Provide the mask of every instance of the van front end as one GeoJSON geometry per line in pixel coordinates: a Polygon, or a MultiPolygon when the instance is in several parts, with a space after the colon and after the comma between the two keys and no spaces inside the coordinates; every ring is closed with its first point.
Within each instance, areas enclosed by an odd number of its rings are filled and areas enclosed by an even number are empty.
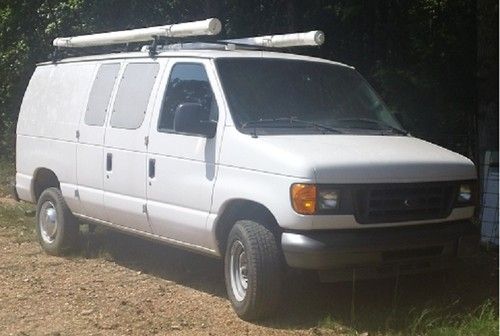
{"type": "Polygon", "coordinates": [[[215,62],[231,115],[226,129],[220,164],[260,173],[247,178],[262,187],[253,189],[267,189],[270,182],[274,186],[273,201],[256,194],[252,199],[267,206],[281,228],[280,246],[289,267],[321,271],[322,279],[351,279],[354,271],[356,278],[380,277],[406,273],[423,272],[448,266],[458,257],[473,254],[478,247],[479,231],[472,221],[477,195],[475,166],[469,159],[444,148],[411,136],[385,105],[373,89],[353,68],[340,64],[314,59],[306,60],[274,58],[219,58],[215,62]],[[289,183],[289,196],[284,198],[282,179],[296,177],[296,183],[289,183]],[[274,181],[263,180],[262,174],[274,175],[274,181]]]}
{"type": "Polygon", "coordinates": [[[340,281],[355,278],[377,278],[405,274],[426,272],[450,267],[458,258],[472,255],[476,252],[479,244],[479,229],[473,222],[476,189],[474,180],[460,181],[429,182],[421,183],[391,183],[331,185],[327,184],[293,185],[291,189],[292,205],[296,212],[313,217],[312,221],[315,230],[288,230],[281,235],[281,244],[286,262],[290,267],[302,269],[318,270],[322,281],[340,281]]]}

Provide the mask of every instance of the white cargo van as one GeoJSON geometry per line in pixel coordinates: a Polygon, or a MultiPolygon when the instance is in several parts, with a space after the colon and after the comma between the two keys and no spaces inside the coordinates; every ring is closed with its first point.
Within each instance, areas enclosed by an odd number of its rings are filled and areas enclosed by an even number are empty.
{"type": "MultiPolygon", "coordinates": [[[[37,204],[36,226],[40,244],[47,253],[59,256],[77,245],[80,221],[105,226],[224,259],[227,292],[236,312],[244,319],[256,319],[271,313],[278,306],[284,272],[289,268],[316,270],[324,280],[345,278],[355,271],[358,278],[428,271],[445,266],[458,257],[473,253],[478,240],[477,229],[473,224],[476,175],[474,164],[463,156],[408,135],[362,76],[351,66],[323,59],[270,51],[272,47],[321,44],[321,32],[249,39],[158,46],[157,41],[141,51],[60,59],[38,65],[25,92],[17,126],[16,189],[19,199],[37,204]]],[[[72,47],[106,44],[106,34],[54,41],[72,47]]],[[[138,41],[142,38],[122,33],[122,40],[138,41]]]]}

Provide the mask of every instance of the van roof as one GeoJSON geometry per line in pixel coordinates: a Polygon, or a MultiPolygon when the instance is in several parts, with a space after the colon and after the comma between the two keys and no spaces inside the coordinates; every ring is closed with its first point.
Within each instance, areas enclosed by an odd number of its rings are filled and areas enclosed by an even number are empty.
{"type": "MultiPolygon", "coordinates": [[[[187,57],[211,59],[224,58],[274,58],[310,61],[327,63],[354,68],[345,64],[320,58],[295,54],[269,51],[240,49],[232,50],[195,49],[176,49],[174,50],[161,50],[154,56],[155,58],[168,57],[187,57]]],[[[123,59],[151,58],[148,52],[144,51],[136,52],[122,52],[107,54],[90,55],[65,58],[54,62],[48,61],[37,64],[38,66],[54,64],[74,63],[79,62],[99,61],[123,59]]]]}

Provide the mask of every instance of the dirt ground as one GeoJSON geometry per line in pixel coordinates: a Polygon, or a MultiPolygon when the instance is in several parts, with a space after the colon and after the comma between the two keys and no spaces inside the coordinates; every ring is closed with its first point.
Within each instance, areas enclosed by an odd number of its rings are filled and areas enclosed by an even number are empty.
{"type": "Polygon", "coordinates": [[[17,238],[19,234],[16,228],[0,227],[0,335],[147,335],[152,334],[195,335],[302,335],[337,334],[343,330],[321,330],[313,325],[303,316],[294,322],[293,314],[287,316],[288,309],[284,307],[283,326],[279,322],[254,324],[242,321],[233,312],[225,294],[222,265],[219,261],[107,231],[100,233],[83,243],[84,255],[76,255],[63,258],[46,255],[36,242],[17,238]]]}
{"type": "Polygon", "coordinates": [[[405,335],[409,324],[425,311],[445,312],[449,310],[469,311],[486,299],[498,297],[498,268],[492,270],[473,259],[468,270],[457,275],[442,274],[400,278],[396,287],[394,279],[360,282],[356,284],[354,298],[352,283],[320,284],[311,274],[293,273],[287,277],[284,290],[286,294],[278,315],[266,321],[252,323],[244,322],[233,312],[225,292],[222,261],[106,230],[100,230],[89,236],[86,224],[82,226],[82,245],[79,251],[67,257],[53,257],[44,253],[34,238],[33,208],[21,206],[11,200],[0,197],[0,335],[282,335],[369,335],[383,335],[390,334],[405,335]]]}

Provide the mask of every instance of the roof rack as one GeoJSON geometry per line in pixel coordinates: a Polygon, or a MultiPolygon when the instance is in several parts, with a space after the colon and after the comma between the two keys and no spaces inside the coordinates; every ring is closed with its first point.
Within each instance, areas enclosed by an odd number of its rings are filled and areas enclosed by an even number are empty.
{"type": "Polygon", "coordinates": [[[201,50],[205,49],[220,50],[272,50],[276,48],[285,48],[305,46],[319,46],[323,44],[325,39],[323,31],[316,30],[308,32],[252,37],[237,39],[200,42],[187,42],[169,44],[153,45],[146,45],[141,48],[142,52],[151,52],[153,47],[158,51],[187,50],[201,50]]]}
{"type": "Polygon", "coordinates": [[[161,37],[182,37],[208,35],[217,35],[221,30],[222,26],[220,21],[216,18],[211,18],[206,20],[152,27],[104,33],[67,37],[59,37],[53,40],[53,46],[60,48],[77,48],[101,46],[116,44],[149,41],[157,41],[161,37]]]}
{"type": "MultiPolygon", "coordinates": [[[[156,46],[157,52],[166,51],[189,50],[224,50],[228,51],[235,50],[272,50],[272,48],[258,46],[238,43],[234,43],[225,41],[208,41],[206,42],[183,42],[167,44],[160,44],[156,46]]],[[[142,52],[150,52],[153,45],[145,45],[139,50],[142,52]]]]}
{"type": "Polygon", "coordinates": [[[216,17],[204,20],[136,29],[67,37],[59,37],[52,40],[55,50],[50,56],[53,62],[57,62],[62,56],[63,49],[89,48],[93,50],[98,47],[122,44],[126,45],[125,51],[131,51],[129,43],[151,41],[150,45],[143,46],[140,51],[149,53],[152,58],[160,51],[169,50],[198,50],[203,49],[226,50],[271,50],[277,48],[285,48],[305,46],[321,46],[325,40],[324,32],[318,30],[306,32],[251,37],[236,39],[209,41],[191,41],[179,43],[167,44],[165,38],[181,38],[199,36],[207,36],[217,35],[221,30],[222,24],[216,17]]]}

